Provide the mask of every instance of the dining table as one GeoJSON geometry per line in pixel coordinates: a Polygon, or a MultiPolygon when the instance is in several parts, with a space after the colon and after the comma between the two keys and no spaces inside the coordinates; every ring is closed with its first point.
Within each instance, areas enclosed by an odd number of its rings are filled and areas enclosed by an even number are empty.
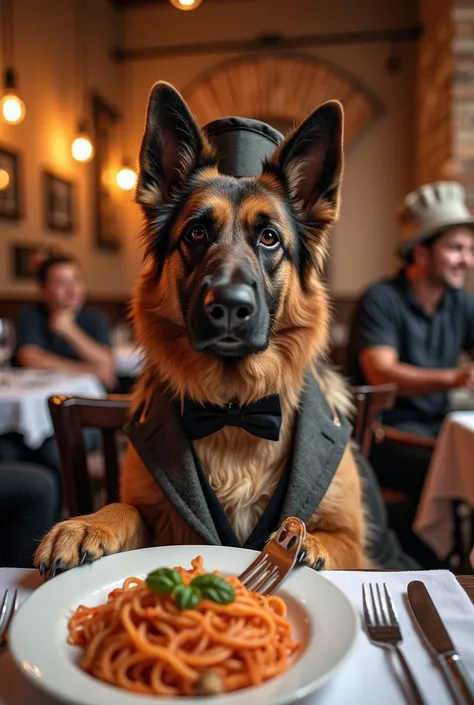
{"type": "Polygon", "coordinates": [[[24,441],[27,446],[33,449],[39,448],[45,440],[53,435],[53,428],[48,406],[48,399],[53,396],[60,395],[77,395],[97,398],[106,395],[106,391],[99,379],[94,374],[82,373],[69,373],[34,369],[14,368],[2,373],[0,387],[0,435],[15,432],[23,436],[24,441]]]}
{"type": "MultiPolygon", "coordinates": [[[[454,521],[453,502],[461,502],[474,512],[474,474],[473,470],[474,444],[474,410],[467,409],[459,410],[449,412],[444,420],[430,463],[414,524],[414,531],[432,550],[442,560],[447,558],[454,546],[454,521]]],[[[467,547],[467,552],[471,550],[472,544],[467,547]]]]}
{"type": "MultiPolygon", "coordinates": [[[[384,650],[370,643],[363,626],[361,596],[362,582],[387,582],[394,597],[404,639],[402,647],[418,680],[419,685],[426,698],[426,705],[449,705],[455,702],[436,663],[428,651],[410,618],[405,598],[407,583],[420,578],[428,588],[455,644],[461,653],[468,671],[474,676],[474,575],[455,575],[445,570],[429,571],[325,571],[322,575],[332,582],[349,597],[359,614],[361,627],[354,648],[327,683],[302,699],[301,705],[376,705],[383,701],[387,705],[401,705],[412,702],[401,684],[401,674],[384,650]]],[[[7,648],[0,656],[0,705],[59,705],[59,701],[31,684],[24,676],[7,648]]],[[[0,570],[0,595],[3,588],[19,587],[21,600],[26,599],[44,580],[37,571],[6,568],[0,570]]]]}

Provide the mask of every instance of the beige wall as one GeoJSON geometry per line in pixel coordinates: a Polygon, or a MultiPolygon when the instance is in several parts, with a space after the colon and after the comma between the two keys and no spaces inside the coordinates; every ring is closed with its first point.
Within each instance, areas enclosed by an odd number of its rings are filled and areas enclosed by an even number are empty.
{"type": "MultiPolygon", "coordinates": [[[[414,146],[415,46],[401,46],[402,68],[398,74],[386,73],[385,62],[389,49],[387,43],[319,48],[306,53],[324,58],[350,72],[376,94],[385,105],[386,113],[353,147],[348,155],[343,193],[342,220],[335,231],[331,271],[332,289],[338,296],[352,295],[368,282],[393,270],[394,262],[392,251],[397,239],[397,229],[393,215],[395,206],[406,191],[414,185],[414,146]]],[[[125,41],[128,48],[144,46],[252,38],[261,33],[283,32],[289,35],[402,27],[416,23],[416,4],[414,0],[336,0],[330,3],[319,3],[314,0],[266,0],[222,3],[205,1],[196,12],[180,13],[172,8],[135,10],[125,13],[125,41]]],[[[147,98],[150,87],[158,79],[168,80],[181,90],[202,72],[230,57],[226,54],[133,61],[127,65],[129,93],[127,97],[128,146],[133,154],[137,153],[142,131],[147,98]]],[[[135,205],[127,209],[127,232],[132,233],[139,230],[139,214],[135,205]]],[[[139,251],[130,236],[127,241],[131,274],[139,263],[139,251]]]]}
{"type": "MultiPolygon", "coordinates": [[[[0,143],[20,149],[23,155],[23,185],[25,197],[25,217],[17,223],[0,220],[0,295],[27,295],[34,289],[34,285],[15,282],[11,279],[9,247],[12,243],[37,242],[58,243],[66,250],[77,255],[83,262],[90,292],[106,297],[125,293],[128,288],[123,257],[95,250],[92,243],[90,185],[92,165],[82,165],[72,159],[70,148],[78,117],[75,110],[75,53],[73,23],[73,0],[14,0],[15,23],[16,62],[19,72],[21,94],[27,109],[25,120],[19,126],[9,126],[0,121],[0,143]],[[44,166],[76,182],[79,229],[72,235],[59,237],[46,230],[43,223],[41,170],[44,166]]],[[[121,69],[108,58],[109,48],[120,40],[119,31],[122,17],[113,11],[109,0],[83,0],[82,5],[86,13],[87,31],[87,88],[96,90],[106,99],[121,108],[122,88],[121,69]]]]}
{"type": "MultiPolygon", "coordinates": [[[[12,242],[37,241],[58,242],[83,260],[90,293],[102,296],[128,295],[140,265],[141,249],[139,244],[140,214],[129,193],[122,194],[120,203],[124,248],[121,255],[104,253],[94,249],[91,222],[90,182],[92,165],[74,163],[69,151],[77,118],[74,107],[74,45],[72,0],[15,0],[17,60],[22,94],[28,108],[24,123],[13,128],[0,123],[0,142],[20,148],[23,152],[26,202],[26,216],[18,225],[0,220],[0,294],[28,295],[34,287],[11,281],[8,248],[12,242]],[[75,180],[78,188],[79,229],[72,237],[59,237],[45,230],[43,223],[40,170],[44,166],[75,180]]],[[[319,3],[314,0],[265,0],[242,2],[205,2],[196,12],[183,13],[168,7],[113,13],[109,0],[83,0],[88,7],[88,89],[97,89],[103,96],[121,108],[122,89],[125,84],[126,149],[134,158],[138,151],[149,89],[156,80],[165,78],[181,90],[201,72],[231,57],[223,54],[130,62],[123,66],[114,65],[108,57],[109,47],[119,42],[122,27],[126,46],[132,48],[149,45],[252,38],[259,34],[283,32],[290,35],[409,26],[416,21],[415,0],[334,0],[330,3],[319,3]]],[[[375,277],[382,276],[394,267],[392,252],[398,234],[393,216],[394,206],[414,181],[414,85],[415,47],[410,45],[401,46],[402,70],[397,74],[387,74],[384,63],[390,48],[385,44],[342,46],[308,51],[308,55],[319,56],[350,72],[376,94],[386,107],[386,113],[351,149],[347,159],[341,223],[335,228],[331,273],[332,287],[337,296],[352,295],[375,277]]]]}

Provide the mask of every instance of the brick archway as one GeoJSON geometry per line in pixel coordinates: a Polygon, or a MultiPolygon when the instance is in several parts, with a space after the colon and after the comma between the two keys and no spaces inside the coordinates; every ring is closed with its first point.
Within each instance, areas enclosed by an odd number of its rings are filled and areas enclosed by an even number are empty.
{"type": "Polygon", "coordinates": [[[227,61],[200,75],[181,92],[197,120],[203,124],[222,116],[237,115],[261,119],[272,124],[278,129],[286,129],[301,121],[320,104],[332,98],[337,98],[343,103],[345,114],[345,142],[350,142],[384,112],[382,105],[357,79],[325,61],[304,56],[277,55],[273,56],[261,55],[227,61]]]}

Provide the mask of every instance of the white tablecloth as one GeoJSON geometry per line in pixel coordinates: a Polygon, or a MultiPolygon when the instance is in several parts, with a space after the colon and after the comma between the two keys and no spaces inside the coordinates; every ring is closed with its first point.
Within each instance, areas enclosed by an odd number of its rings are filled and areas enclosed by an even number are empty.
{"type": "Polygon", "coordinates": [[[17,432],[23,435],[26,444],[33,449],[40,447],[44,440],[53,435],[53,430],[48,405],[49,396],[60,395],[79,395],[93,397],[100,397],[106,395],[106,391],[97,377],[91,374],[82,374],[78,375],[25,369],[15,369],[9,371],[6,376],[8,384],[0,386],[0,434],[11,432],[17,432]]]}
{"type": "Polygon", "coordinates": [[[118,376],[127,376],[134,377],[138,375],[141,370],[143,362],[143,353],[139,347],[132,343],[121,343],[113,346],[113,355],[115,363],[115,371],[118,376]]]}
{"type": "Polygon", "coordinates": [[[453,390],[448,394],[451,408],[453,411],[464,410],[474,410],[474,393],[467,389],[462,388],[453,390]]]}
{"type": "Polygon", "coordinates": [[[453,529],[452,500],[456,499],[464,501],[474,508],[474,411],[456,411],[449,413],[444,422],[431,462],[414,526],[415,531],[433,550],[441,558],[445,558],[453,547],[453,529]]]}
{"type": "MultiPolygon", "coordinates": [[[[405,603],[406,586],[411,580],[420,579],[425,582],[452,638],[473,678],[474,676],[474,608],[465,592],[460,586],[453,575],[447,571],[435,571],[388,573],[341,572],[325,572],[328,578],[342,589],[352,600],[358,610],[362,615],[362,583],[370,580],[388,583],[397,609],[404,639],[402,648],[415,673],[420,689],[425,697],[427,705],[452,705],[453,701],[441,673],[414,627],[405,603]]],[[[385,650],[371,644],[363,630],[358,637],[355,650],[331,680],[317,692],[301,701],[302,705],[401,705],[413,700],[406,700],[398,675],[404,684],[397,662],[389,656],[385,650]]],[[[12,660],[7,651],[0,659],[0,705],[56,705],[57,701],[41,693],[26,681],[12,660]]],[[[26,596],[30,590],[39,584],[39,576],[32,571],[21,571],[3,568],[0,572],[0,594],[4,587],[21,584],[22,596],[26,596]]],[[[148,699],[137,697],[137,704],[143,700],[144,705],[148,699]]]]}

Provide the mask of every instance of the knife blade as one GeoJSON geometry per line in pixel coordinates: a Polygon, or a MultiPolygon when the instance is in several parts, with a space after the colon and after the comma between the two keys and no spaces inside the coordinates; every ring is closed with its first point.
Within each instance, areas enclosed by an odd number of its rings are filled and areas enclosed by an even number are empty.
{"type": "Polygon", "coordinates": [[[419,581],[411,581],[407,588],[408,600],[416,622],[427,643],[435,654],[438,661],[448,682],[462,705],[474,705],[474,684],[444,625],[429,593],[423,582],[419,581]]]}

